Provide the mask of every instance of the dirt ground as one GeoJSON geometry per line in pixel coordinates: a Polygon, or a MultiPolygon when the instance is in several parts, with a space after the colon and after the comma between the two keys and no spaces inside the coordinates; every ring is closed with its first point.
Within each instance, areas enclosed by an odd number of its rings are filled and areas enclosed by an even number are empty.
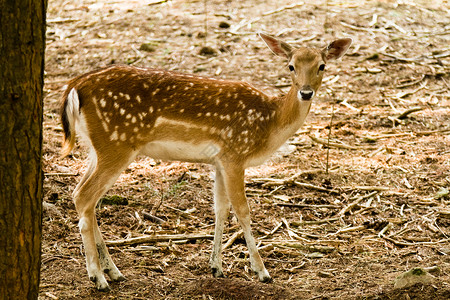
{"type": "MultiPolygon", "coordinates": [[[[43,224],[42,264],[40,299],[450,299],[450,67],[450,6],[447,1],[380,0],[264,1],[201,1],[83,0],[72,1],[50,0],[48,10],[44,132],[45,209],[43,224]],[[304,127],[288,141],[287,146],[263,165],[246,170],[246,191],[252,212],[253,230],[265,264],[274,281],[269,284],[259,283],[250,271],[245,241],[239,236],[224,252],[225,279],[212,279],[208,265],[214,222],[212,192],[212,168],[207,165],[159,161],[144,156],[132,163],[102,200],[97,212],[101,229],[107,242],[148,235],[200,235],[196,238],[130,245],[110,245],[110,253],[128,281],[112,284],[109,293],[97,292],[88,278],[71,194],[86,167],[86,150],[80,146],[67,158],[59,159],[62,135],[58,108],[63,86],[70,78],[97,68],[116,63],[158,68],[249,82],[269,94],[278,95],[288,92],[290,79],[286,62],[269,51],[255,33],[262,31],[274,35],[294,45],[325,46],[336,37],[352,37],[354,42],[348,53],[342,60],[328,64],[323,84],[304,127]],[[430,268],[432,282],[399,289],[392,284],[396,277],[414,267],[430,268]]],[[[224,243],[241,229],[232,213],[225,228],[224,243]]]]}

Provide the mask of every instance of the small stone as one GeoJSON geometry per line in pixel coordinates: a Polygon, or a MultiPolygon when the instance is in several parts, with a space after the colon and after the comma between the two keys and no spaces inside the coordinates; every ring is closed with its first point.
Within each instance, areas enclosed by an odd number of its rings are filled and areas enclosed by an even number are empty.
{"type": "Polygon", "coordinates": [[[56,202],[58,200],[59,196],[59,194],[57,193],[51,193],[48,198],[48,200],[52,202],[56,202]]]}
{"type": "Polygon", "coordinates": [[[230,24],[224,21],[223,21],[219,23],[219,27],[222,28],[227,29],[225,28],[230,28],[230,24]]]}
{"type": "Polygon", "coordinates": [[[211,47],[207,46],[205,46],[201,48],[199,52],[200,55],[208,56],[212,56],[217,55],[217,54],[216,50],[211,47]]]}
{"type": "Polygon", "coordinates": [[[139,50],[148,52],[152,52],[156,51],[156,49],[154,45],[155,44],[149,43],[144,43],[140,46],[139,50]]]}
{"type": "Polygon", "coordinates": [[[103,205],[128,205],[128,199],[124,197],[116,195],[111,195],[113,196],[105,196],[101,198],[99,202],[103,205]]]}
{"type": "Polygon", "coordinates": [[[323,271],[319,271],[318,274],[319,277],[326,278],[331,278],[335,276],[331,273],[323,271]]]}
{"type": "Polygon", "coordinates": [[[417,283],[428,284],[432,283],[434,277],[427,272],[427,271],[422,268],[414,268],[400,275],[395,279],[394,284],[394,288],[398,288],[399,289],[411,286],[417,284],[417,283]]]}

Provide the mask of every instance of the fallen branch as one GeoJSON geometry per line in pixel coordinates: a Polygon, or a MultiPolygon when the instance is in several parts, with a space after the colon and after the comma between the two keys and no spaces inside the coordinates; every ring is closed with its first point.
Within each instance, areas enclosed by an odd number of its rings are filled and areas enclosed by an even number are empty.
{"type": "Polygon", "coordinates": [[[259,178],[255,179],[253,179],[254,182],[258,182],[260,183],[266,181],[262,186],[265,187],[284,185],[293,185],[323,192],[326,192],[336,194],[337,194],[341,193],[337,190],[324,188],[322,187],[306,183],[299,182],[291,179],[293,177],[286,179],[259,178]]]}
{"type": "Polygon", "coordinates": [[[165,242],[169,241],[186,240],[194,240],[209,239],[213,239],[213,235],[204,234],[188,235],[179,234],[177,235],[160,235],[144,236],[126,239],[114,241],[105,241],[106,245],[111,246],[119,246],[132,245],[146,243],[165,242]]]}
{"type": "Polygon", "coordinates": [[[345,27],[358,31],[371,32],[378,32],[383,30],[372,28],[368,28],[356,26],[349,24],[345,22],[341,21],[340,23],[345,27]]]}
{"type": "Polygon", "coordinates": [[[142,212],[144,219],[149,220],[156,223],[161,224],[165,222],[164,220],[160,218],[150,214],[151,213],[143,212],[142,212]]]}
{"type": "Polygon", "coordinates": [[[262,17],[257,17],[245,22],[241,22],[229,31],[232,33],[235,33],[240,29],[253,23],[260,21],[263,17],[267,16],[284,11],[285,10],[292,9],[296,7],[304,5],[304,2],[298,2],[300,3],[296,3],[284,6],[274,10],[269,11],[262,13],[262,17]]]}
{"type": "Polygon", "coordinates": [[[263,186],[282,185],[287,184],[291,184],[295,181],[300,177],[304,175],[311,174],[320,173],[324,171],[321,169],[310,169],[312,170],[307,170],[297,173],[292,176],[285,179],[265,178],[257,178],[251,179],[255,182],[259,182],[257,183],[263,182],[267,182],[263,184],[263,186]]]}
{"type": "Polygon", "coordinates": [[[299,243],[284,243],[276,244],[275,242],[274,246],[279,246],[291,248],[298,249],[310,252],[313,252],[328,253],[332,252],[337,249],[335,247],[319,245],[307,245],[299,243]]]}
{"type": "Polygon", "coordinates": [[[375,136],[365,136],[364,139],[372,141],[375,141],[379,139],[391,138],[396,137],[409,136],[413,137],[414,135],[419,136],[423,135],[440,134],[445,134],[449,132],[450,132],[450,128],[445,128],[447,129],[433,130],[427,131],[407,132],[399,133],[383,134],[375,136]]]}
{"type": "Polygon", "coordinates": [[[149,6],[161,4],[171,1],[169,0],[154,0],[150,2],[147,4],[149,6]]]}
{"type": "Polygon", "coordinates": [[[367,227],[363,225],[361,225],[357,226],[349,227],[340,229],[335,233],[330,235],[336,235],[342,233],[350,232],[359,231],[366,229],[367,227]]]}
{"type": "Polygon", "coordinates": [[[397,119],[402,120],[402,119],[406,119],[409,114],[419,111],[423,110],[423,108],[419,107],[415,107],[411,108],[405,111],[398,116],[397,115],[397,119]]]}
{"type": "Polygon", "coordinates": [[[370,191],[389,191],[390,189],[389,187],[379,186],[356,186],[354,187],[343,187],[343,189],[357,190],[370,191]]]}
{"type": "Polygon", "coordinates": [[[408,82],[397,85],[396,88],[403,88],[407,87],[412,86],[421,82],[426,78],[426,75],[422,75],[422,77],[416,80],[415,80],[408,82]]]}
{"type": "Polygon", "coordinates": [[[288,203],[275,203],[275,205],[279,206],[290,207],[301,208],[305,207],[316,208],[334,208],[336,209],[341,207],[337,205],[320,205],[306,204],[288,203]]]}
{"type": "Polygon", "coordinates": [[[398,94],[389,96],[395,99],[401,100],[403,98],[407,96],[412,95],[423,89],[425,89],[428,82],[426,79],[419,87],[411,91],[396,93],[398,94]]]}
{"type": "Polygon", "coordinates": [[[233,234],[223,246],[222,250],[224,250],[230,247],[235,241],[243,236],[243,230],[241,229],[233,234]]]}
{"type": "Polygon", "coordinates": [[[373,196],[379,192],[377,189],[369,194],[363,196],[357,197],[357,199],[352,202],[341,210],[337,215],[337,216],[341,216],[345,214],[345,213],[349,211],[357,205],[363,200],[369,198],[373,196]]]}
{"type": "Polygon", "coordinates": [[[76,173],[45,173],[44,175],[48,177],[53,176],[69,177],[70,176],[77,176],[80,174],[76,173]]]}
{"type": "Polygon", "coordinates": [[[290,223],[293,226],[313,225],[319,225],[321,224],[334,222],[340,219],[341,218],[328,218],[330,219],[326,219],[311,221],[302,221],[298,222],[294,221],[290,223]]]}
{"type": "Polygon", "coordinates": [[[413,242],[415,243],[399,241],[383,235],[380,237],[398,246],[408,246],[427,245],[434,245],[442,243],[446,243],[450,242],[450,238],[444,239],[438,241],[432,242],[413,242]]]}
{"type": "Polygon", "coordinates": [[[401,57],[391,54],[387,53],[380,53],[383,55],[394,59],[401,62],[408,62],[406,63],[416,62],[424,58],[421,56],[413,58],[409,58],[401,57]]]}
{"type": "Polygon", "coordinates": [[[337,143],[329,142],[326,140],[310,135],[309,136],[314,142],[325,145],[328,147],[333,147],[342,149],[355,150],[363,149],[364,150],[373,150],[377,149],[376,147],[368,146],[353,146],[342,143],[337,143]]]}
{"type": "Polygon", "coordinates": [[[324,192],[335,194],[339,194],[341,193],[337,190],[324,188],[319,186],[316,186],[311,184],[303,183],[295,181],[293,184],[297,186],[303,187],[305,188],[319,191],[324,192]]]}
{"type": "Polygon", "coordinates": [[[359,113],[360,109],[356,108],[348,103],[346,98],[344,101],[338,103],[345,106],[350,109],[354,111],[358,111],[359,113]]]}

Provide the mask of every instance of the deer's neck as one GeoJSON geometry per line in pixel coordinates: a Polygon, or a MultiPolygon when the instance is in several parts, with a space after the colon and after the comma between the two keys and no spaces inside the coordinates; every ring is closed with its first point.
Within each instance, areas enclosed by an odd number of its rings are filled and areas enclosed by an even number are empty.
{"type": "Polygon", "coordinates": [[[280,147],[302,126],[310,109],[311,101],[302,101],[297,98],[297,92],[295,88],[292,88],[287,95],[273,99],[278,103],[275,122],[276,126],[272,128],[271,132],[264,147],[248,162],[246,166],[255,166],[260,164],[263,162],[280,147]]]}
{"type": "Polygon", "coordinates": [[[311,101],[307,101],[299,100],[297,96],[297,90],[292,86],[287,95],[281,96],[278,100],[280,104],[279,108],[277,124],[278,124],[279,130],[286,131],[287,139],[297,131],[303,124],[309,112],[311,104],[311,101]]]}

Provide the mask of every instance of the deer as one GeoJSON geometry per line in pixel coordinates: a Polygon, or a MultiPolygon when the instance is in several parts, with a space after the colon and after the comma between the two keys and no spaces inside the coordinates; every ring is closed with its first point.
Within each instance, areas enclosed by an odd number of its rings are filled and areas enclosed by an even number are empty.
{"type": "Polygon", "coordinates": [[[248,83],[180,73],[166,70],[119,65],[108,66],[79,76],[69,81],[61,101],[61,119],[63,130],[62,156],[68,156],[75,146],[77,135],[89,150],[89,161],[87,170],[73,192],[73,199],[79,218],[78,225],[83,242],[88,276],[100,292],[110,290],[105,274],[113,281],[124,281],[125,277],[113,262],[101,234],[95,213],[97,203],[103,194],[112,186],[119,176],[138,155],[145,155],[159,160],[180,161],[211,164],[215,169],[214,196],[215,225],[212,250],[209,262],[213,277],[224,277],[222,266],[222,240],[225,221],[232,207],[242,229],[248,250],[251,268],[261,282],[272,282],[271,277],[265,267],[251,231],[250,209],[245,194],[244,172],[246,168],[261,164],[301,127],[310,110],[312,101],[322,83],[326,63],[340,58],[346,53],[352,42],[351,38],[336,39],[322,49],[307,47],[295,47],[270,35],[258,33],[273,54],[286,58],[292,84],[287,94],[282,96],[269,96],[248,83]]]}

